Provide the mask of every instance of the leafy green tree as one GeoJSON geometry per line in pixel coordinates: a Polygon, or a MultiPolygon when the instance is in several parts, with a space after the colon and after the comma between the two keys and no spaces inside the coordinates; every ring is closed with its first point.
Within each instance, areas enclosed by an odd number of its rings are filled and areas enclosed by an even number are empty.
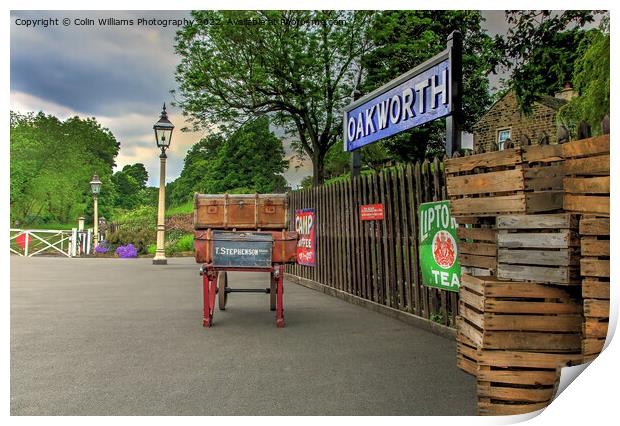
{"type": "Polygon", "coordinates": [[[94,173],[103,181],[102,191],[99,197],[100,213],[110,217],[111,210],[115,194],[111,182],[112,168],[120,145],[109,130],[101,127],[94,118],[83,119],[78,117],[73,117],[62,122],[58,118],[42,113],[21,114],[11,111],[10,127],[11,171],[10,211],[12,223],[17,220],[26,226],[35,223],[49,223],[54,222],[69,223],[75,221],[77,217],[92,210],[92,196],[89,183],[94,173]]]}
{"type": "Polygon", "coordinates": [[[583,120],[590,124],[595,135],[601,132],[600,124],[605,115],[609,114],[610,110],[610,33],[597,30],[592,30],[587,33],[577,50],[578,58],[575,62],[573,77],[574,89],[578,91],[579,95],[561,108],[559,112],[559,120],[569,129],[574,132],[579,123],[583,120]]]}
{"type": "Polygon", "coordinates": [[[145,188],[148,181],[148,173],[143,163],[136,163],[129,165],[125,165],[122,170],[122,172],[133,178],[138,184],[141,189],[145,188]]]}
{"type": "MultiPolygon", "coordinates": [[[[436,10],[434,11],[385,11],[375,16],[367,33],[373,47],[363,57],[364,77],[360,86],[362,94],[370,92],[396,77],[404,73],[445,49],[448,36],[456,29],[463,35],[463,129],[470,132],[474,123],[487,110],[491,103],[487,76],[500,60],[500,52],[496,47],[492,38],[481,28],[484,20],[479,11],[466,11],[456,10],[446,11],[436,10]]],[[[389,158],[399,161],[413,161],[444,152],[445,128],[445,120],[438,120],[386,139],[379,143],[362,148],[362,160],[368,165],[377,164],[389,158]]]]}
{"type": "Polygon", "coordinates": [[[179,104],[198,127],[226,125],[235,128],[253,118],[268,114],[291,134],[295,134],[299,141],[295,146],[312,160],[314,181],[318,183],[323,181],[325,156],[330,147],[341,140],[341,113],[344,105],[348,104],[355,76],[355,66],[367,47],[366,28],[372,13],[362,11],[193,11],[192,16],[194,21],[177,33],[175,50],[182,58],[176,74],[181,96],[179,104]],[[259,25],[247,25],[257,20],[265,24],[259,25]]]}
{"type": "Polygon", "coordinates": [[[511,71],[510,86],[515,92],[521,108],[525,112],[529,112],[533,103],[543,95],[552,95],[563,88],[565,83],[573,83],[573,73],[576,61],[579,57],[577,48],[587,35],[583,27],[587,24],[592,23],[599,12],[583,10],[568,10],[561,13],[548,10],[521,10],[517,11],[506,11],[506,19],[510,27],[507,35],[496,39],[496,45],[506,53],[502,66],[511,71]]]}
{"type": "Polygon", "coordinates": [[[142,198],[141,187],[139,182],[130,174],[124,171],[115,172],[112,178],[112,182],[116,191],[116,199],[115,206],[124,209],[132,209],[141,204],[142,198]]]}
{"type": "Polygon", "coordinates": [[[287,162],[283,160],[284,154],[282,143],[269,129],[269,121],[267,117],[261,117],[242,126],[227,138],[217,135],[209,135],[193,146],[186,156],[183,170],[180,177],[170,186],[172,204],[180,204],[192,198],[194,192],[209,193],[261,193],[284,192],[286,188],[286,182],[282,174],[287,169],[287,162]]]}

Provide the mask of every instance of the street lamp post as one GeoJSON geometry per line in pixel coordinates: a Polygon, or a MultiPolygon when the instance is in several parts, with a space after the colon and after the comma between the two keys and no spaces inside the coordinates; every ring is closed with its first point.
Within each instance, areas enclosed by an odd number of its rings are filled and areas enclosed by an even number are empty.
{"type": "Polygon", "coordinates": [[[91,188],[93,194],[94,202],[94,224],[93,247],[96,248],[98,243],[98,195],[100,191],[102,183],[96,174],[95,174],[90,182],[91,188]]]}
{"type": "Polygon", "coordinates": [[[153,127],[155,134],[157,146],[161,150],[160,159],[160,182],[158,208],[157,235],[157,245],[155,257],[153,259],[153,264],[168,264],[165,255],[165,185],[166,150],[170,145],[174,125],[169,120],[167,115],[165,102],[159,120],[153,127]]]}

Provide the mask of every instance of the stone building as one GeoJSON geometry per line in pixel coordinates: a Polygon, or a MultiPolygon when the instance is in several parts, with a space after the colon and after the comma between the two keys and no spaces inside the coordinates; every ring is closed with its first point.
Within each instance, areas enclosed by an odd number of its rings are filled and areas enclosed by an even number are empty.
{"type": "Polygon", "coordinates": [[[550,144],[557,143],[557,129],[556,116],[559,108],[574,96],[571,88],[567,87],[555,96],[544,96],[532,106],[531,114],[525,115],[520,112],[514,91],[509,91],[500,99],[492,105],[473,127],[474,141],[474,150],[478,151],[482,145],[485,151],[500,150],[504,148],[505,141],[509,139],[516,145],[520,145],[529,140],[533,144],[537,144],[542,138],[547,137],[550,144]]]}

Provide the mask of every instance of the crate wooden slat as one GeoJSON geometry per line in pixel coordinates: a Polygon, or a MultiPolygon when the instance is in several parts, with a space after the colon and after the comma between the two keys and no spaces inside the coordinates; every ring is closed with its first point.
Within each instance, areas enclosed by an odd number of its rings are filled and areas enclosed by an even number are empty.
{"type": "Polygon", "coordinates": [[[610,143],[609,134],[596,137],[575,141],[562,145],[563,154],[565,158],[564,167],[565,177],[563,183],[565,193],[563,207],[567,211],[589,214],[610,215],[610,143]]]}
{"type": "Polygon", "coordinates": [[[497,267],[497,247],[496,240],[497,232],[494,218],[460,217],[456,219],[458,223],[457,234],[459,241],[458,246],[459,258],[459,262],[464,272],[473,275],[495,275],[497,267]]]}
{"type": "Polygon", "coordinates": [[[592,215],[585,215],[580,220],[579,229],[581,236],[581,257],[582,292],[584,312],[584,320],[582,330],[582,350],[585,362],[590,361],[598,355],[604,346],[608,330],[610,298],[610,219],[606,217],[599,217],[592,215]]]}
{"type": "Polygon", "coordinates": [[[564,174],[561,145],[551,146],[529,146],[445,160],[447,192],[451,202],[451,211],[454,216],[495,216],[499,214],[546,212],[561,209],[563,198],[562,186],[564,174]]]}
{"type": "Polygon", "coordinates": [[[581,342],[581,318],[582,306],[573,299],[570,293],[562,288],[542,285],[537,283],[501,281],[494,277],[475,277],[464,274],[461,281],[459,309],[460,320],[457,324],[457,332],[472,342],[477,348],[490,349],[566,352],[580,351],[581,342]]]}
{"type": "Polygon", "coordinates": [[[477,391],[478,395],[478,415],[507,415],[528,413],[545,408],[551,401],[555,395],[559,381],[561,367],[579,364],[583,358],[578,353],[572,354],[542,353],[521,351],[491,350],[482,349],[478,351],[477,391]]]}
{"type": "Polygon", "coordinates": [[[497,218],[498,237],[498,267],[497,276],[502,279],[515,280],[521,280],[560,285],[579,285],[580,249],[580,241],[577,234],[578,222],[576,214],[559,214],[523,215],[504,215],[497,218]]]}
{"type": "MultiPolygon", "coordinates": [[[[457,332],[456,336],[457,348],[457,367],[469,374],[475,376],[477,371],[477,349],[474,343],[462,334],[457,332]]],[[[458,316],[456,320],[457,325],[457,329],[459,328],[458,324],[463,320],[458,316]]]]}

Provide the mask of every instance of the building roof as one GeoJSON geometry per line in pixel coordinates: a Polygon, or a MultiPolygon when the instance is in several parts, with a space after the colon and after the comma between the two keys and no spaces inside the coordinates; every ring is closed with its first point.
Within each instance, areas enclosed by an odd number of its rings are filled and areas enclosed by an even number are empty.
{"type": "MultiPolygon", "coordinates": [[[[557,111],[562,106],[568,102],[563,99],[556,98],[552,96],[546,95],[542,95],[541,98],[533,103],[538,103],[546,106],[557,111]]],[[[480,122],[491,110],[509,94],[514,93],[512,89],[506,92],[503,96],[495,101],[479,118],[476,123],[480,122]]]]}
{"type": "Polygon", "coordinates": [[[544,105],[550,108],[557,110],[562,106],[568,102],[566,100],[557,98],[552,96],[544,95],[539,99],[536,102],[544,105]]]}

